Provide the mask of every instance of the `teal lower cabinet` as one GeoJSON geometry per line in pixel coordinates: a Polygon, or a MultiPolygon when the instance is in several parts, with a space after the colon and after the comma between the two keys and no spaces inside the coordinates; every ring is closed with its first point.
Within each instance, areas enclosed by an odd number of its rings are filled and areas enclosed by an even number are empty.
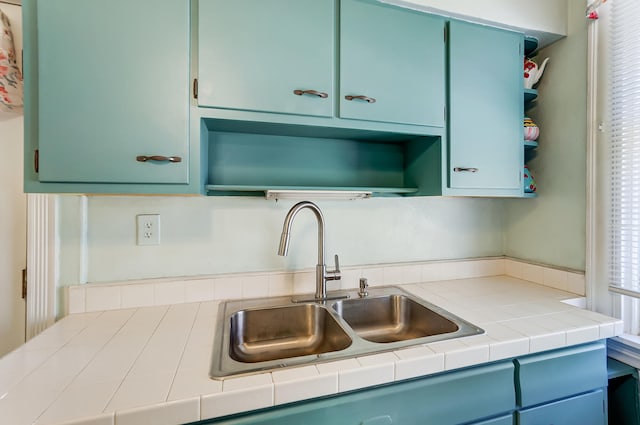
{"type": "Polygon", "coordinates": [[[606,388],[608,384],[606,348],[605,343],[599,342],[515,359],[516,371],[516,397],[519,408],[516,414],[518,425],[607,425],[607,403],[606,388]]]}
{"type": "Polygon", "coordinates": [[[241,425],[255,424],[264,425],[302,424],[307,425],[325,425],[330,424],[353,425],[424,424],[442,425],[471,424],[512,425],[511,414],[515,408],[515,398],[513,390],[513,380],[514,366],[512,362],[507,361],[499,363],[365,390],[328,398],[281,407],[247,415],[207,422],[208,424],[241,425]]]}
{"type": "Polygon", "coordinates": [[[494,363],[344,394],[205,421],[198,424],[241,425],[322,425],[329,424],[352,425],[600,425],[607,425],[607,361],[605,343],[601,341],[494,363]]]}

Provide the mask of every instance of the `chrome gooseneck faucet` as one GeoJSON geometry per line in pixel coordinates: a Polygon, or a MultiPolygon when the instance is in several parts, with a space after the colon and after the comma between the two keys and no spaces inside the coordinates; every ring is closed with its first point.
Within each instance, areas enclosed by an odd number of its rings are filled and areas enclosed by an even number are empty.
{"type": "Polygon", "coordinates": [[[318,262],[316,268],[316,285],[315,300],[327,300],[327,281],[340,280],[341,276],[339,268],[339,264],[338,255],[335,255],[335,270],[328,271],[325,264],[324,253],[324,218],[321,211],[317,205],[308,201],[303,201],[294,205],[286,215],[278,251],[278,255],[283,256],[287,255],[290,237],[290,229],[293,221],[298,212],[304,209],[310,209],[314,214],[317,220],[318,228],[318,262]]]}

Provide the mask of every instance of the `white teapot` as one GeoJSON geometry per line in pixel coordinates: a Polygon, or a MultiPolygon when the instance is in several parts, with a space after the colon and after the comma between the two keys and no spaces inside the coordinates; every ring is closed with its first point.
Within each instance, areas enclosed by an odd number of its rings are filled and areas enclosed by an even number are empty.
{"type": "Polygon", "coordinates": [[[537,84],[541,77],[550,58],[546,58],[543,62],[541,66],[538,66],[537,63],[530,59],[526,58],[524,60],[524,87],[527,89],[531,89],[536,84],[537,84]]]}

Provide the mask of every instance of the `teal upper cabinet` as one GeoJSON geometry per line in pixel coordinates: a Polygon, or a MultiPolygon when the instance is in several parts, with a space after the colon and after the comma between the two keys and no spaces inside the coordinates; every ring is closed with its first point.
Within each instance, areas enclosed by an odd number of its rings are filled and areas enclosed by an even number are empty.
{"type": "Polygon", "coordinates": [[[440,127],[444,126],[445,94],[445,61],[444,18],[364,0],[341,0],[340,5],[340,117],[345,118],[440,127]]]}
{"type": "Polygon", "coordinates": [[[207,107],[328,117],[332,116],[334,110],[335,0],[200,0],[198,16],[198,105],[207,107]]]}
{"type": "Polygon", "coordinates": [[[420,12],[371,0],[135,0],[23,0],[25,93],[25,191],[30,192],[58,192],[168,194],[259,192],[270,188],[353,189],[382,194],[476,196],[524,196],[521,179],[524,156],[522,145],[523,92],[522,69],[522,34],[420,12]]]}
{"type": "Polygon", "coordinates": [[[212,118],[396,132],[433,135],[444,127],[445,83],[445,65],[444,18],[383,4],[370,0],[233,0],[200,0],[198,4],[198,63],[197,88],[198,106],[216,109],[202,113],[212,118]]]}
{"type": "MultiPolygon", "coordinates": [[[[27,85],[26,136],[27,191],[34,191],[137,192],[148,192],[139,186],[133,189],[124,185],[107,187],[99,184],[188,184],[190,156],[189,145],[189,39],[190,9],[188,1],[174,0],[82,0],[25,0],[25,64],[27,85]],[[38,185],[44,182],[96,184],[91,186],[38,185]],[[39,170],[32,170],[32,159],[35,150],[39,153],[39,170]]],[[[173,188],[167,192],[180,192],[186,189],[173,188]]],[[[164,192],[150,187],[149,192],[164,192]]]]}
{"type": "Polygon", "coordinates": [[[491,27],[452,20],[449,25],[449,113],[448,167],[444,177],[448,179],[448,184],[444,191],[447,195],[522,196],[521,174],[524,161],[522,145],[523,94],[522,66],[523,60],[523,35],[491,27]]]}

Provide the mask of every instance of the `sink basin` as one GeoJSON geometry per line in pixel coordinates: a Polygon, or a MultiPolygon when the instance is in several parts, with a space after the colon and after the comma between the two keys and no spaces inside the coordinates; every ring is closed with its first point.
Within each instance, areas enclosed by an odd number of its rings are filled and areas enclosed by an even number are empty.
{"type": "Polygon", "coordinates": [[[383,296],[359,299],[352,299],[335,302],[333,308],[349,325],[360,337],[366,340],[379,343],[386,343],[402,341],[455,332],[460,328],[452,321],[404,295],[392,294],[383,296]]]}
{"type": "Polygon", "coordinates": [[[352,340],[333,317],[328,310],[316,304],[303,304],[272,308],[242,310],[233,314],[230,319],[230,356],[237,361],[252,363],[294,357],[318,354],[342,350],[351,345],[352,340]]]}
{"type": "Polygon", "coordinates": [[[281,368],[335,360],[394,350],[404,347],[483,333],[484,331],[468,322],[397,287],[369,287],[369,296],[360,299],[356,290],[339,293],[348,299],[338,301],[310,302],[295,302],[289,297],[280,297],[244,300],[230,300],[220,304],[214,337],[210,376],[215,379],[281,368]]]}

